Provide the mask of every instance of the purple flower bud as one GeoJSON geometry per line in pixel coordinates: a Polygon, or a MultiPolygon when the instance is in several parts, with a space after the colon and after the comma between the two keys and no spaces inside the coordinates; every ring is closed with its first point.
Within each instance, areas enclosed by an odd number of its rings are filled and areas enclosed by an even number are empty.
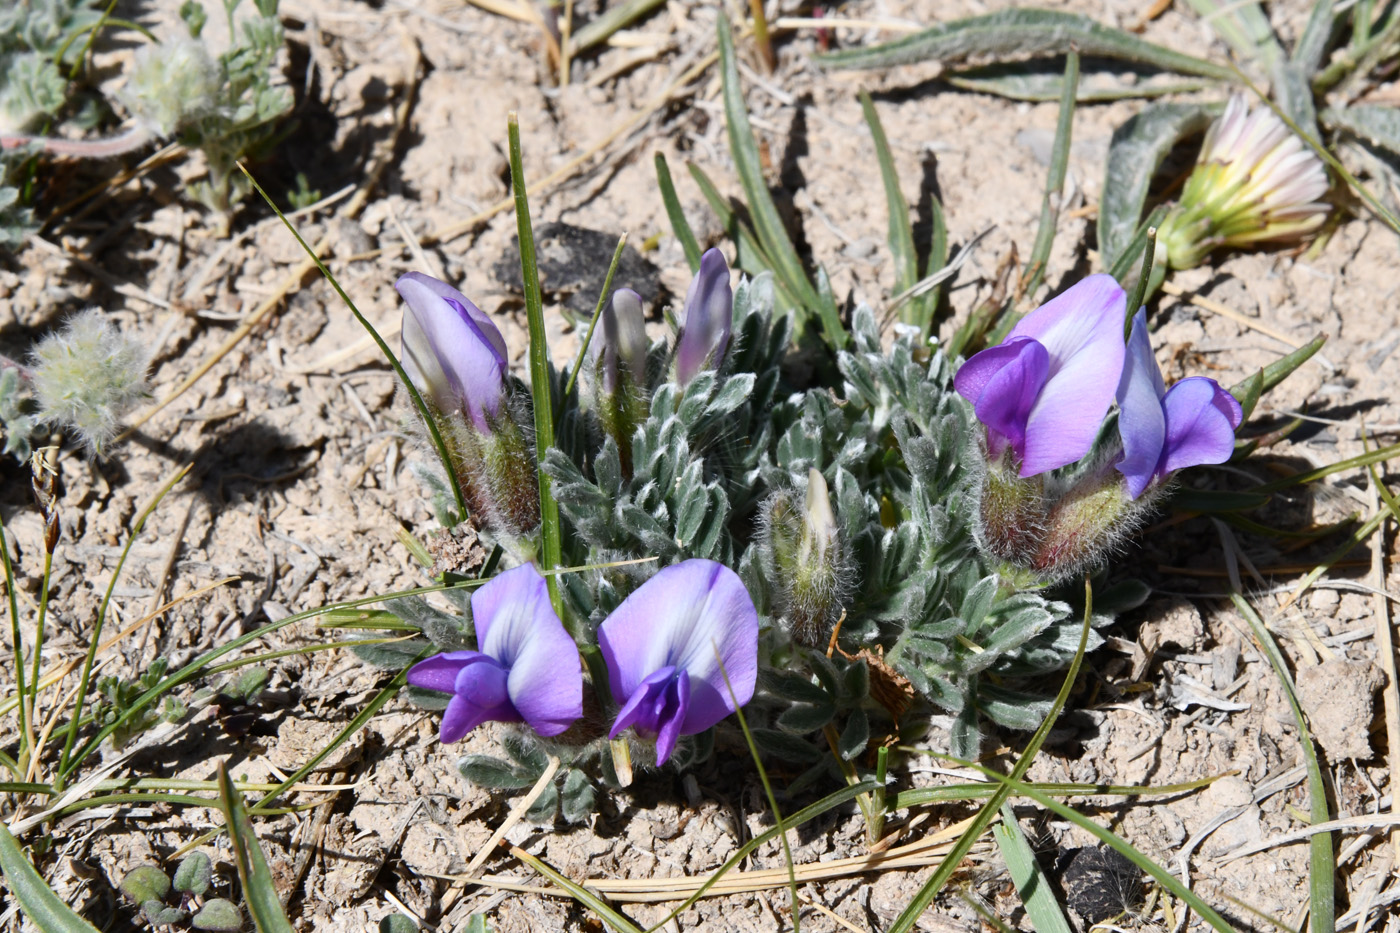
{"type": "Polygon", "coordinates": [[[602,391],[610,395],[617,393],[622,386],[621,378],[625,374],[634,387],[645,387],[647,345],[641,297],[633,289],[621,288],[614,292],[611,302],[604,306],[601,316],[601,332],[596,335],[589,353],[594,356],[600,379],[602,391]]]}
{"type": "Polygon", "coordinates": [[[503,402],[508,361],[504,340],[490,318],[457,290],[430,276],[414,272],[402,276],[394,285],[407,304],[403,320],[401,362],[413,385],[445,415],[464,412],[482,434],[491,432],[489,419],[497,415],[503,402]]]}
{"type": "Polygon", "coordinates": [[[676,350],[676,380],[681,385],[687,384],[701,371],[718,366],[723,357],[731,334],[733,297],[729,281],[729,270],[723,254],[715,247],[702,254],[700,268],[689,286],[685,303],[682,329],[676,350]]]}
{"type": "Polygon", "coordinates": [[[410,670],[407,679],[411,685],[453,694],[440,725],[440,740],[445,743],[456,742],[484,721],[525,722],[540,736],[551,737],[566,731],[582,714],[582,678],[578,649],[550,605],[545,580],[533,566],[527,564],[500,574],[474,592],[470,603],[480,651],[446,652],[418,663],[410,670]]]}
{"type": "Polygon", "coordinates": [[[752,600],[736,573],[721,564],[695,558],[663,569],[629,596],[600,626],[597,639],[608,670],[611,691],[622,707],[609,735],[611,739],[630,726],[645,736],[655,735],[657,764],[664,764],[673,753],[678,736],[703,732],[752,699],[757,673],[758,616],[752,600]]]}
{"type": "Polygon", "coordinates": [[[977,418],[986,426],[989,456],[997,460],[1009,446],[1019,463],[1019,477],[1028,478],[1080,460],[1092,446],[1119,382],[1124,356],[1122,334],[1127,296],[1110,275],[1098,274],[1088,277],[1024,317],[1002,344],[977,353],[960,368],[954,379],[956,391],[973,404],[977,418]]]}
{"type": "Polygon", "coordinates": [[[1227,462],[1234,452],[1235,432],[1244,417],[1240,403],[1211,378],[1189,377],[1166,389],[1151,347],[1144,311],[1139,310],[1134,318],[1117,398],[1120,409],[1119,428],[1125,454],[1115,468],[1124,476],[1131,497],[1136,499],[1155,481],[1175,471],[1189,466],[1227,462]]]}

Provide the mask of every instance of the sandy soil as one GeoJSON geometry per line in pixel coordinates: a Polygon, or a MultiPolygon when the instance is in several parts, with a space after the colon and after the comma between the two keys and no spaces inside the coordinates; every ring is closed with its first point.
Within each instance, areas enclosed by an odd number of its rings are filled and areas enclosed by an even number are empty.
{"type": "MultiPolygon", "coordinates": [[[[404,528],[424,538],[435,525],[406,464],[417,455],[397,429],[393,378],[327,284],[299,270],[300,251],[267,213],[248,205],[222,240],[210,218],[172,194],[198,161],[159,170],[109,196],[91,215],[45,234],[92,265],[38,245],[0,260],[0,349],[14,352],[79,308],[96,303],[150,338],[154,400],[164,399],[269,299],[288,296],[203,377],[148,420],[112,458],[97,463],[66,453],[48,663],[78,656],[132,516],[181,464],[194,471],[153,517],[116,589],[115,622],[131,623],[162,602],[228,576],[237,581],[181,606],[120,644],[107,672],[137,671],[157,656],[175,663],[285,614],[428,582],[396,536],[404,528]]],[[[682,293],[688,277],[653,182],[652,152],[666,153],[701,239],[721,243],[721,230],[681,166],[694,160],[728,193],[737,193],[713,69],[658,108],[653,98],[714,47],[712,9],[675,2],[632,30],[636,46],[583,55],[567,88],[552,87],[537,29],[448,0],[372,5],[344,0],[285,0],[289,82],[297,92],[299,127],[259,174],[275,193],[293,188],[297,172],[326,196],[350,185],[369,199],[353,214],[349,197],[299,222],[308,242],[326,241],[341,283],[375,324],[391,330],[399,315],[392,281],[425,262],[495,314],[517,359],[526,349],[513,250],[514,218],[502,210],[413,256],[403,243],[491,211],[506,194],[505,115],[519,112],[528,175],[564,177],[530,192],[535,219],[630,235],[653,313],[682,293]],[[591,160],[565,168],[630,121],[591,160]]],[[[1094,658],[1033,776],[1042,780],[1166,784],[1234,772],[1204,792],[1132,801],[1094,797],[1080,807],[1176,871],[1242,927],[1265,928],[1255,910],[1296,928],[1306,909],[1307,844],[1296,839],[1241,858],[1233,854],[1302,827],[1307,800],[1298,735],[1274,675],[1228,602],[1222,534],[1206,519],[1157,525],[1123,563],[1154,583],[1154,599],[1122,620],[1094,658]]],[[[892,289],[883,196],[855,91],[874,94],[911,205],[928,189],[941,193],[955,247],[991,227],[951,292],[958,314],[986,295],[999,260],[1013,247],[1029,253],[1057,110],[959,92],[940,82],[933,66],[823,74],[809,62],[818,40],[806,31],[781,38],[777,72],[749,83],[747,97],[780,199],[805,250],[828,266],[837,296],[879,303],[892,289]]],[[[477,886],[446,893],[512,804],[466,785],[453,768],[459,754],[494,747],[487,728],[451,749],[437,744],[435,717],[396,701],[313,779],[346,786],[313,810],[259,822],[261,837],[300,930],[362,930],[402,906],[448,931],[479,910],[501,931],[600,929],[596,920],[567,899],[477,886]]],[[[1362,428],[1386,442],[1398,431],[1395,237],[1363,213],[1347,220],[1318,252],[1239,255],[1173,279],[1299,341],[1327,333],[1326,361],[1310,364],[1262,404],[1260,416],[1280,420],[1305,407],[1315,419],[1263,462],[1320,465],[1362,452],[1362,428]]],[[[772,820],[751,765],[722,757],[687,777],[650,776],[607,802],[586,827],[515,827],[506,838],[573,877],[663,878],[706,873],[772,820]]],[[[1370,552],[1361,550],[1291,611],[1275,614],[1280,596],[1259,597],[1293,665],[1326,754],[1337,816],[1361,816],[1390,803],[1373,633],[1378,602],[1354,584],[1396,586],[1372,576],[1370,552]]],[[[219,760],[247,780],[278,780],[320,749],[387,680],[346,652],[279,658],[252,733],[232,738],[206,709],[124,764],[131,773],[210,779],[219,760]]],[[[135,922],[114,887],[130,866],[166,856],[220,820],[213,810],[157,808],[92,812],[59,827],[53,886],[102,928],[135,922]]],[[[1278,339],[1167,297],[1153,309],[1167,379],[1202,371],[1228,385],[1287,349],[1278,339]]],[[[1052,258],[1047,295],[1090,270],[1093,219],[1110,133],[1139,103],[1085,105],[1075,117],[1070,199],[1052,258]]],[[[803,929],[885,929],[931,868],[851,876],[804,886],[803,929]]],[[[792,926],[788,890],[703,900],[671,930],[776,930],[792,926]]],[[[0,507],[16,538],[25,600],[37,600],[41,521],[28,503],[26,468],[5,462],[0,507]]],[[[1395,853],[1383,839],[1342,836],[1338,914],[1389,885],[1395,853]]],[[[1372,509],[1363,475],[1352,471],[1285,502],[1270,520],[1298,527],[1372,509]]],[[[793,854],[813,863],[864,852],[863,823],[853,806],[804,829],[793,854]]],[[[978,848],[960,886],[1014,926],[1025,920],[998,856],[978,848]]],[[[1283,588],[1336,541],[1307,551],[1227,531],[1268,582],[1283,588]]],[[[848,3],[836,15],[927,22],[1005,6],[1004,2],[848,3]]],[[[1147,26],[1146,38],[1199,54],[1225,54],[1191,14],[1175,8],[1147,26]]],[[[555,359],[562,363],[578,339],[560,309],[589,284],[566,274],[546,282],[555,359]]],[[[922,930],[975,930],[981,921],[953,888],[919,921],[922,930]]],[[[1029,807],[1022,825],[1047,853],[1091,840],[1029,807]]],[[[900,843],[913,841],[967,814],[958,807],[918,813],[900,843]]],[[[266,640],[269,650],[327,640],[326,631],[302,622],[266,640]]],[[[1128,25],[1140,4],[1085,1],[1064,5],[1128,25]]],[[[543,882],[518,861],[496,854],[486,871],[527,886],[543,882]]],[[[948,780],[918,762],[898,773],[902,788],[948,780]]],[[[1120,925],[1167,930],[1160,903],[1120,925]]],[[[1272,11],[1285,35],[1301,27],[1303,4],[1272,11]]],[[[769,844],[741,868],[781,867],[781,850],[769,844]]],[[[221,887],[234,878],[226,847],[213,846],[221,887]]],[[[659,905],[626,906],[640,925],[663,918],[659,905]]]]}

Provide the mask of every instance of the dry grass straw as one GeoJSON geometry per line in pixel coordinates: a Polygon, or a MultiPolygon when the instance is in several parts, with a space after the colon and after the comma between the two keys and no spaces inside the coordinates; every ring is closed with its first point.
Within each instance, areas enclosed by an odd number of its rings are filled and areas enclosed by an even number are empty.
{"type": "MultiPolygon", "coordinates": [[[[881,852],[791,867],[797,882],[803,884],[891,870],[924,868],[940,862],[958,839],[972,824],[974,818],[969,818],[910,843],[881,852]]],[[[580,884],[613,901],[628,903],[657,903],[683,900],[692,895],[709,880],[706,876],[670,878],[626,879],[593,878],[582,880],[580,884]]],[[[721,878],[704,893],[705,898],[786,888],[791,880],[787,866],[779,868],[731,872],[721,878]]],[[[458,879],[497,889],[567,898],[573,897],[569,892],[554,886],[529,885],[515,878],[494,874],[475,879],[462,876],[458,879]]],[[[980,854],[990,851],[990,845],[981,842],[973,849],[980,854]]]]}

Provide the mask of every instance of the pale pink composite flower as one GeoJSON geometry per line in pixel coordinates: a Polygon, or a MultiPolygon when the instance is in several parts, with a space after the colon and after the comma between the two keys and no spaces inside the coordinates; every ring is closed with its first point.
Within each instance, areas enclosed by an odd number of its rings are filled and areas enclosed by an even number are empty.
{"type": "Polygon", "coordinates": [[[1265,105],[1250,111],[1242,97],[1233,96],[1224,113],[1208,130],[1198,161],[1178,203],[1164,219],[1157,241],[1164,246],[1170,266],[1187,269],[1199,264],[1214,249],[1227,246],[1243,247],[1258,243],[1297,240],[1319,229],[1331,207],[1321,200],[1331,186],[1323,162],[1265,105]]]}

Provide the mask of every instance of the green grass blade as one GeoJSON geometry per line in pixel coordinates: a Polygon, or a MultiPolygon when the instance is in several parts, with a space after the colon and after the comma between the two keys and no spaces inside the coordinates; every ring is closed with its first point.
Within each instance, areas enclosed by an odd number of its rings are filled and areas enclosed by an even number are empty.
{"type": "Polygon", "coordinates": [[[337,280],[313,249],[307,244],[298,231],[242,163],[238,161],[237,166],[264,201],[283,223],[353,315],[378,346],[409,395],[418,414],[427,429],[452,491],[458,508],[459,520],[465,520],[470,514],[446,444],[432,415],[420,393],[387,343],[349,297],[337,280]]]}
{"type": "MultiPolygon", "coordinates": [[[[1039,792],[1053,796],[1118,796],[1131,797],[1181,794],[1203,788],[1228,775],[1219,775],[1190,782],[1152,786],[1069,783],[1059,782],[1030,784],[1039,792]]],[[[989,797],[996,791],[993,785],[983,782],[950,784],[902,791],[895,795],[891,809],[898,810],[930,804],[972,800],[989,797]]],[[[928,749],[904,748],[911,753],[935,754],[928,749]]]]}
{"type": "Polygon", "coordinates": [[[1067,55],[1062,93],[1049,170],[1036,237],[1023,277],[1025,299],[1033,302],[1044,278],[1058,223],[1060,199],[1066,177],[1080,69],[1080,56],[1073,48],[1067,55]]]}
{"type": "Polygon", "coordinates": [[[1152,274],[1156,247],[1156,227],[1149,227],[1146,232],[1142,253],[1142,263],[1137,280],[1133,287],[1126,306],[1125,334],[1131,334],[1132,321],[1138,310],[1142,308],[1146,300],[1150,297],[1147,293],[1152,274]]]}
{"type": "Polygon", "coordinates": [[[964,766],[976,769],[1012,793],[1031,799],[1044,808],[1073,823],[1122,854],[1174,895],[1183,901],[1220,933],[1237,933],[1227,921],[1197,895],[1184,886],[1180,880],[1114,833],[1101,827],[1073,809],[1013,777],[1009,777],[971,762],[960,761],[949,756],[937,756],[964,766]]]}
{"type": "Polygon", "coordinates": [[[594,912],[615,930],[642,933],[640,929],[625,916],[611,906],[598,895],[569,879],[541,860],[517,847],[512,847],[511,851],[512,855],[568,893],[581,904],[594,912]]]}
{"type": "Polygon", "coordinates": [[[27,702],[28,694],[24,675],[23,652],[23,641],[17,599],[17,590],[13,567],[9,556],[8,531],[0,514],[0,566],[2,564],[10,618],[14,674],[16,685],[16,701],[19,706],[20,734],[19,738],[21,758],[25,758],[32,747],[33,736],[32,723],[32,711],[27,702]]]}
{"type": "Polygon", "coordinates": [[[992,833],[1019,894],[1033,929],[1039,933],[1071,933],[1071,928],[1055,896],[1054,890],[1020,827],[1010,803],[1002,806],[1000,823],[993,827],[992,833]]]}
{"type": "Polygon", "coordinates": [[[614,34],[651,14],[655,10],[664,4],[664,0],[625,0],[625,2],[609,6],[603,13],[575,32],[570,39],[571,51],[576,54],[604,42],[614,34]]]}
{"type": "MultiPolygon", "coordinates": [[[[1307,771],[1311,821],[1315,824],[1327,822],[1329,817],[1325,783],[1312,738],[1284,657],[1273,637],[1248,601],[1240,593],[1231,593],[1231,598],[1236,608],[1245,618],[1279,679],[1295,719],[1307,771]]],[[[1310,837],[1309,882],[1310,908],[1310,928],[1313,933],[1333,933],[1335,926],[1335,862],[1332,833],[1317,832],[1310,837]]]]}
{"type": "Polygon", "coordinates": [[[243,891],[245,903],[259,933],[294,933],[294,929],[286,917],[272,877],[241,796],[228,775],[225,765],[221,760],[218,770],[220,800],[226,821],[234,858],[243,891]]]}
{"type": "MultiPolygon", "coordinates": [[[[92,670],[105,622],[105,616],[118,580],[134,543],[143,531],[146,521],[167,495],[189,472],[193,464],[188,464],[177,471],[156,493],[134,521],[100,604],[92,630],[88,636],[89,646],[81,673],[73,710],[60,758],[60,775],[66,766],[76,739],[77,728],[82,718],[92,670]]],[[[60,778],[59,791],[63,787],[60,778]]]]}
{"type": "MultiPolygon", "coordinates": [[[[538,272],[522,160],[518,119],[513,111],[508,117],[509,159],[516,216],[524,294],[529,333],[529,351],[537,462],[543,464],[547,450],[554,445],[554,422],[552,412],[553,376],[549,359],[538,272]]],[[[537,469],[541,518],[541,545],[540,562],[545,570],[556,569],[562,562],[562,542],[559,509],[552,492],[551,479],[545,471],[537,469]]],[[[568,619],[557,579],[547,575],[546,580],[553,608],[561,619],[568,619]]]]}
{"type": "Polygon", "coordinates": [[[654,157],[654,164],[661,196],[674,234],[682,247],[692,274],[698,273],[702,252],[681,206],[665,156],[658,151],[654,157]]]}
{"type": "Polygon", "coordinates": [[[846,787],[794,813],[771,828],[749,840],[712,873],[700,887],[665,917],[648,929],[646,933],[654,933],[679,916],[702,898],[727,873],[735,868],[752,853],[782,833],[805,824],[825,812],[876,790],[879,786],[875,781],[867,781],[846,787]]]}
{"type": "Polygon", "coordinates": [[[87,922],[60,899],[46,883],[24,854],[18,842],[5,825],[0,821],[0,866],[10,892],[26,917],[43,933],[97,933],[96,928],[87,922]]]}
{"type": "MultiPolygon", "coordinates": [[[[1030,71],[1026,62],[996,64],[962,70],[942,76],[943,81],[962,90],[989,94],[1012,100],[1042,103],[1059,100],[1063,94],[1063,74],[1058,71],[1050,72],[1030,71]]],[[[1132,99],[1145,99],[1199,91],[1212,86],[1213,82],[1202,80],[1188,80],[1158,83],[1141,82],[1130,86],[1086,87],[1082,83],[1076,94],[1077,103],[1093,103],[1132,99]]]]}
{"type": "Polygon", "coordinates": [[[1330,475],[1390,459],[1400,454],[1400,442],[1321,467],[1300,473],[1258,486],[1251,491],[1259,493],[1266,493],[1312,482],[1330,475]]]}
{"type": "Polygon", "coordinates": [[[1002,58],[1013,56],[1065,54],[1074,46],[1084,57],[1106,57],[1136,62],[1171,71],[1231,82],[1235,74],[1227,67],[1141,40],[1126,32],[1108,27],[1085,15],[1043,9],[1013,8],[941,24],[895,41],[867,48],[859,48],[816,57],[817,64],[831,68],[881,68],[924,61],[939,61],[948,66],[973,57],[1002,58]]]}
{"type": "MultiPolygon", "coordinates": [[[[1005,784],[993,793],[989,801],[978,813],[971,825],[889,928],[887,933],[907,933],[911,930],[994,818],[1011,793],[1011,784],[1005,784]]],[[[1082,662],[1092,621],[1092,590],[1087,579],[1085,585],[1086,596],[1085,613],[1078,647],[1065,679],[1044,721],[1034,734],[1012,769],[1010,780],[1019,782],[1028,769],[1068,699],[1082,662]]]]}
{"type": "Polygon", "coordinates": [[[807,312],[817,314],[821,322],[826,342],[834,349],[843,349],[848,339],[834,302],[822,298],[808,277],[786,231],[764,179],[759,155],[740,84],[729,20],[722,13],[719,18],[718,31],[724,102],[731,153],[753,217],[756,233],[767,254],[774,262],[773,269],[776,277],[784,281],[790,293],[796,295],[807,312]]]}
{"type": "MultiPolygon", "coordinates": [[[[878,114],[868,93],[862,89],[859,98],[864,116],[870,130],[886,196],[888,219],[888,243],[895,270],[895,294],[900,294],[913,287],[920,279],[908,203],[901,189],[889,144],[878,114]]],[[[917,325],[927,337],[931,323],[932,309],[924,295],[910,301],[901,315],[905,323],[917,325]]]]}

